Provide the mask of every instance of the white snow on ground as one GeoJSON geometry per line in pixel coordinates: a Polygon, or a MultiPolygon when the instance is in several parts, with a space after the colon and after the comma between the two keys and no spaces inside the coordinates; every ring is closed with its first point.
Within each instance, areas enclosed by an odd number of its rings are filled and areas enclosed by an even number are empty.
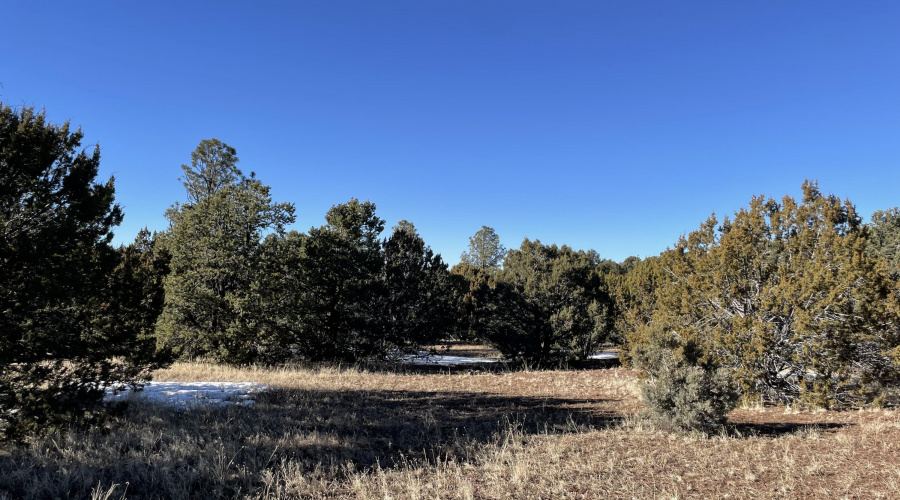
{"type": "Polygon", "coordinates": [[[188,408],[194,406],[223,406],[232,404],[247,405],[253,404],[253,395],[264,390],[268,387],[261,384],[247,382],[147,382],[142,390],[133,392],[130,388],[115,394],[112,388],[108,388],[104,397],[106,401],[140,400],[183,408],[188,408]]]}
{"type": "Polygon", "coordinates": [[[404,355],[399,358],[401,362],[416,365],[455,365],[464,364],[487,363],[495,363],[500,360],[497,358],[487,358],[459,356],[441,355],[432,355],[424,351],[422,351],[417,354],[412,354],[404,355]]]}
{"type": "MultiPolygon", "coordinates": [[[[400,355],[399,360],[404,363],[416,365],[454,365],[484,363],[495,363],[501,360],[497,358],[488,358],[440,355],[432,355],[425,351],[421,351],[417,354],[400,355]]],[[[618,353],[612,352],[596,352],[589,356],[588,359],[597,360],[614,360],[619,359],[618,353]]]]}

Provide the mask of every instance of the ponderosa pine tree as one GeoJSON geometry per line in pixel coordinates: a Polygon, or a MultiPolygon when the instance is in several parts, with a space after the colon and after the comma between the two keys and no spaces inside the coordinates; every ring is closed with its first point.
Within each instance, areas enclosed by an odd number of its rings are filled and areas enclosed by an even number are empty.
{"type": "Polygon", "coordinates": [[[124,282],[132,282],[131,257],[121,257],[110,245],[112,230],[122,219],[122,210],[114,202],[113,179],[96,184],[101,152],[98,146],[90,153],[78,150],[83,136],[80,130],[71,132],[68,122],[60,126],[47,122],[45,114],[25,106],[17,110],[0,103],[0,333],[0,435],[12,437],[62,421],[82,419],[99,406],[106,386],[144,379],[155,363],[146,341],[146,323],[152,320],[152,307],[144,308],[140,300],[122,295],[124,282]]]}
{"type": "Polygon", "coordinates": [[[488,270],[492,272],[500,268],[506,254],[506,250],[500,242],[499,237],[493,228],[487,226],[483,226],[473,236],[469,238],[469,246],[468,251],[463,253],[461,257],[461,262],[483,270],[488,270]]]}
{"type": "Polygon", "coordinates": [[[258,332],[264,308],[259,291],[268,278],[261,271],[261,242],[266,233],[282,234],[286,225],[294,222],[294,207],[288,203],[273,203],[269,188],[252,175],[246,178],[238,168],[235,149],[216,139],[203,140],[192,154],[191,166],[182,165],[188,202],[174,205],[166,213],[171,225],[163,238],[164,247],[171,253],[171,271],[165,283],[165,305],[158,324],[160,345],[183,357],[206,356],[228,363],[244,363],[254,361],[260,355],[258,332]]]}

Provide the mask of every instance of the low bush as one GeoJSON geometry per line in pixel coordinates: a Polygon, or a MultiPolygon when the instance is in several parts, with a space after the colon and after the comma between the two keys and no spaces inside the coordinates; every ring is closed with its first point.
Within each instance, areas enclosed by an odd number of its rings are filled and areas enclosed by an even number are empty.
{"type": "Polygon", "coordinates": [[[690,344],[680,345],[677,336],[673,334],[665,335],[657,329],[651,335],[651,342],[646,348],[633,353],[634,363],[650,377],[642,392],[643,400],[656,421],[674,430],[683,432],[698,431],[709,433],[721,427],[727,421],[727,415],[737,404],[740,396],[739,387],[728,369],[702,364],[695,355],[697,351],[690,344]]]}

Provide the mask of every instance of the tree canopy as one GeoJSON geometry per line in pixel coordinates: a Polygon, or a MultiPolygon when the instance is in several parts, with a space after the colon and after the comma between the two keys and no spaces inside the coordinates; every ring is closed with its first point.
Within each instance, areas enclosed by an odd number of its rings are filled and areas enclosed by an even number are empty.
{"type": "Polygon", "coordinates": [[[129,289],[143,280],[136,275],[132,253],[121,254],[111,247],[112,229],[122,221],[122,209],[114,202],[114,179],[96,183],[100,161],[99,145],[90,152],[79,149],[83,136],[80,130],[72,131],[68,122],[58,125],[48,122],[44,113],[25,106],[17,110],[0,103],[0,332],[0,432],[11,436],[67,418],[79,419],[99,404],[105,387],[146,377],[154,365],[152,344],[147,348],[148,323],[155,321],[153,310],[129,289]]]}
{"type": "Polygon", "coordinates": [[[483,226],[473,236],[469,238],[469,244],[468,251],[463,253],[461,257],[461,262],[483,270],[492,270],[500,268],[507,251],[500,242],[499,237],[493,228],[487,226],[483,226]]]}
{"type": "Polygon", "coordinates": [[[294,221],[294,207],[288,203],[273,203],[269,188],[256,179],[254,174],[246,178],[236,166],[237,157],[233,148],[216,139],[203,140],[192,155],[192,165],[182,165],[188,204],[176,204],[166,212],[171,225],[163,238],[164,245],[171,254],[171,272],[166,279],[165,305],[159,321],[160,344],[181,356],[210,356],[221,361],[240,363],[253,361],[259,353],[256,331],[261,317],[262,307],[257,290],[267,278],[261,271],[261,247],[263,237],[269,232],[282,234],[286,225],[294,221]]]}
{"type": "Polygon", "coordinates": [[[896,381],[900,340],[900,320],[896,285],[881,264],[867,253],[870,236],[850,202],[822,194],[815,183],[805,182],[800,203],[786,195],[779,203],[772,198],[754,197],[748,206],[719,224],[714,215],[697,230],[681,238],[675,248],[663,253],[646,276],[656,283],[651,298],[642,298],[639,282],[631,289],[638,293],[630,300],[638,310],[630,314],[633,328],[628,334],[630,350],[638,349],[652,340],[652,331],[663,332],[679,345],[678,350],[705,367],[728,367],[747,397],[756,396],[765,401],[797,402],[824,405],[869,401],[881,394],[883,384],[896,381]]]}

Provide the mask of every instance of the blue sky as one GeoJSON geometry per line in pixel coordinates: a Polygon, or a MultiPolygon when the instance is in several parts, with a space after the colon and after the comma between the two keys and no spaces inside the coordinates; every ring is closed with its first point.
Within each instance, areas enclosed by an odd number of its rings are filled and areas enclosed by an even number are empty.
{"type": "Polygon", "coordinates": [[[822,190],[852,200],[863,215],[900,204],[900,1],[691,2],[372,1],[265,2],[8,2],[0,6],[0,101],[44,107],[52,120],[83,126],[86,144],[101,144],[103,177],[116,176],[117,198],[127,214],[116,241],[129,242],[141,227],[165,230],[164,209],[186,197],[178,176],[200,139],[216,137],[236,148],[244,171],[271,185],[274,199],[296,204],[298,231],[321,225],[327,208],[355,197],[374,201],[389,227],[402,218],[414,222],[427,243],[453,264],[481,225],[493,226],[507,247],[518,247],[524,237],[596,251],[610,259],[658,254],[685,232],[695,229],[712,211],[724,216],[747,204],[753,194],[799,196],[803,179],[818,179],[822,190]]]}

